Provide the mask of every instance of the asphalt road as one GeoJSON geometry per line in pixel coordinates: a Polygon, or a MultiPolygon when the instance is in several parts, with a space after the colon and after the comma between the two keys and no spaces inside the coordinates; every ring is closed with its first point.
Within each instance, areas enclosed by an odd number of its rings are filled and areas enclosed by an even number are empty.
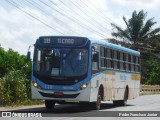
{"type": "MultiPolygon", "coordinates": [[[[125,115],[130,114],[135,114],[140,113],[136,111],[140,111],[141,114],[147,114],[147,116],[149,112],[150,114],[154,115],[152,117],[154,118],[148,117],[144,117],[145,120],[149,119],[153,119],[153,118],[158,120],[159,118],[154,116],[156,116],[155,110],[156,111],[160,111],[160,95],[144,95],[146,96],[141,96],[137,98],[132,100],[128,100],[127,105],[128,106],[122,107],[116,107],[111,103],[113,102],[106,102],[102,103],[102,109],[98,111],[97,110],[93,110],[93,106],[92,105],[88,105],[70,104],[66,104],[56,105],[54,111],[48,110],[43,106],[45,105],[39,106],[37,106],[33,108],[33,105],[30,109],[30,107],[24,108],[26,107],[20,108],[14,108],[14,110],[10,109],[8,109],[8,111],[17,112],[33,112],[44,113],[45,116],[49,116],[56,117],[56,119],[60,119],[61,117],[65,118],[74,119],[76,116],[77,120],[79,117],[90,119],[89,117],[93,117],[92,120],[97,119],[95,120],[99,119],[96,117],[102,117],[102,119],[106,118],[106,115],[107,116],[111,116],[109,117],[107,117],[109,119],[115,120],[123,118],[124,119],[126,119],[129,118],[125,116],[125,115]],[[109,118],[111,117],[114,116],[115,113],[115,119],[113,118],[109,118]],[[120,117],[116,117],[118,114],[119,116],[120,117]],[[148,112],[143,112],[143,111],[147,111],[148,112]],[[155,113],[155,114],[151,114],[153,113],[155,113]],[[123,113],[123,117],[122,115],[123,113]]],[[[142,115],[141,117],[136,116],[137,117],[141,119],[142,119],[142,115]]],[[[133,119],[135,116],[133,117],[129,117],[131,119],[133,119]]],[[[157,113],[159,113],[158,115],[160,116],[160,112],[157,113]]],[[[1,108],[0,110],[2,111],[1,108]]],[[[5,111],[7,110],[6,108],[5,111]]],[[[51,117],[50,119],[52,119],[51,117]]]]}

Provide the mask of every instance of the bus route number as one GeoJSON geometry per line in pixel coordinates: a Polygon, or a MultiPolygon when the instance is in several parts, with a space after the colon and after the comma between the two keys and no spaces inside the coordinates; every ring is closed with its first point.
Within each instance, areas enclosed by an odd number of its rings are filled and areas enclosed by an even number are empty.
{"type": "Polygon", "coordinates": [[[46,44],[51,42],[50,39],[51,38],[44,38],[44,43],[46,44]]]}
{"type": "Polygon", "coordinates": [[[74,44],[74,39],[71,39],[59,38],[58,41],[59,44],[74,44]]]}

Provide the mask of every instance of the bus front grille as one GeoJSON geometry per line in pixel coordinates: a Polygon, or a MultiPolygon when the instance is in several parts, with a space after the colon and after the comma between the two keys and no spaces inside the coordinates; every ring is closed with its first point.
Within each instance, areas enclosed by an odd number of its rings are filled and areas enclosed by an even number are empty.
{"type": "Polygon", "coordinates": [[[40,80],[46,84],[53,85],[73,85],[80,81],[81,80],[69,79],[42,79],[40,80]]]}

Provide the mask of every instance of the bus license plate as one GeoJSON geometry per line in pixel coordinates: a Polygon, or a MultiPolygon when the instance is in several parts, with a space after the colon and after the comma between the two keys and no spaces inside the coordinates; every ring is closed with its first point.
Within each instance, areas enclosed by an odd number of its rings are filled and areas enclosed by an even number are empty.
{"type": "Polygon", "coordinates": [[[54,92],[54,95],[59,95],[57,96],[62,95],[63,95],[63,92],[61,92],[57,91],[59,92],[54,92]]]}

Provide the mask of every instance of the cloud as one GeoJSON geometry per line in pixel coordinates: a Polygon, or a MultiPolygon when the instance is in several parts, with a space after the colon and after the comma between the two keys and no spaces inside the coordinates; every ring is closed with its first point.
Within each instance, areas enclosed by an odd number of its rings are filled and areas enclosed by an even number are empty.
{"type": "Polygon", "coordinates": [[[114,2],[118,3],[120,5],[127,7],[132,7],[136,9],[143,9],[141,8],[150,9],[157,9],[160,3],[160,1],[158,0],[114,0],[114,2]]]}

